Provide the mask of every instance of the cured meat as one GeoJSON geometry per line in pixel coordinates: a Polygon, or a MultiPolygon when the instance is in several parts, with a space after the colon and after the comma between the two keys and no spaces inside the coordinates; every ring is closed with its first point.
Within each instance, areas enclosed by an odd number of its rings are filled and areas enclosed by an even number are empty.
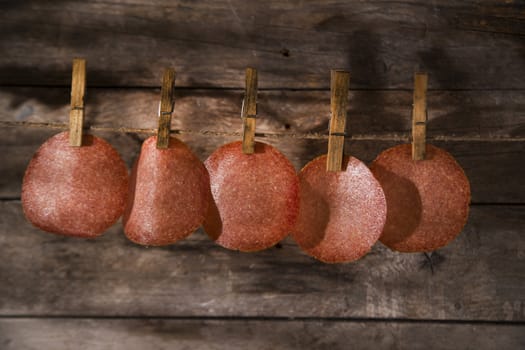
{"type": "Polygon", "coordinates": [[[158,246],[171,244],[186,237],[196,230],[203,222],[208,208],[209,198],[209,179],[207,171],[203,164],[184,143],[174,138],[169,138],[169,147],[165,149],[156,149],[157,136],[149,137],[143,144],[140,155],[132,171],[130,185],[130,193],[126,210],[123,220],[125,234],[133,242],[144,245],[158,246]]]}
{"type": "Polygon", "coordinates": [[[435,250],[446,245],[459,234],[467,221],[470,198],[470,185],[462,169],[450,154],[439,148],[426,144],[426,160],[412,161],[411,144],[405,144],[388,149],[380,154],[371,165],[372,171],[383,187],[387,201],[388,214],[386,224],[380,241],[394,250],[405,252],[426,252],[435,250]]]}
{"type": "Polygon", "coordinates": [[[63,132],[52,137],[43,144],[30,161],[24,177],[21,197],[24,214],[31,223],[45,231],[64,235],[89,238],[98,236],[115,223],[124,211],[128,184],[128,175],[126,165],[113,147],[100,138],[90,135],[83,135],[83,147],[73,147],[69,145],[69,132],[63,132]]]}
{"type": "Polygon", "coordinates": [[[380,185],[365,164],[353,157],[345,156],[343,160],[343,170],[338,172],[326,172],[326,154],[309,162],[301,171],[299,175],[300,183],[300,211],[296,226],[292,234],[293,238],[306,253],[317,259],[327,263],[336,263],[354,261],[365,255],[379,238],[386,220],[386,200],[380,185]]]}
{"type": "Polygon", "coordinates": [[[283,239],[290,231],[294,225],[298,211],[298,179],[294,168],[287,158],[272,146],[259,142],[255,142],[255,153],[248,155],[242,153],[242,142],[234,142],[223,146],[217,150],[205,161],[210,177],[212,201],[204,227],[209,236],[222,246],[230,249],[244,251],[256,251],[271,247],[283,239]]]}

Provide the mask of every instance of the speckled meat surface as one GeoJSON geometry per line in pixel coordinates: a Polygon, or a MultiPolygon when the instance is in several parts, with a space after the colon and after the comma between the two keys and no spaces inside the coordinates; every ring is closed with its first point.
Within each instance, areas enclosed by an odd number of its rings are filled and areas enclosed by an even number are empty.
{"type": "Polygon", "coordinates": [[[380,241],[394,250],[405,252],[426,252],[435,250],[446,245],[459,234],[467,221],[470,198],[470,185],[462,169],[449,153],[432,145],[426,145],[426,159],[421,161],[413,161],[411,157],[411,144],[405,144],[388,149],[380,154],[371,165],[371,170],[382,185],[386,196],[388,212],[386,225],[380,241]]]}
{"type": "Polygon", "coordinates": [[[69,142],[69,132],[63,132],[52,137],[43,144],[35,154],[29,164],[23,180],[21,200],[25,216],[34,225],[48,232],[72,236],[89,238],[98,236],[115,223],[124,211],[128,185],[128,175],[126,165],[113,147],[100,138],[90,135],[83,135],[83,147],[70,147],[69,142]]]}
{"type": "Polygon", "coordinates": [[[210,175],[212,201],[204,227],[209,236],[222,246],[230,249],[244,251],[256,251],[271,247],[284,238],[290,231],[294,225],[298,211],[298,179],[294,168],[287,158],[272,146],[259,142],[255,143],[255,153],[250,155],[242,154],[242,142],[234,142],[223,146],[214,152],[205,162],[210,175]]]}
{"type": "Polygon", "coordinates": [[[382,231],[386,218],[386,200],[380,185],[365,164],[353,157],[345,157],[343,163],[343,171],[337,172],[326,172],[326,156],[320,156],[307,164],[300,172],[300,211],[296,226],[292,235],[294,239],[305,252],[317,259],[327,263],[349,262],[359,259],[367,253],[378,239],[382,231]]]}
{"type": "Polygon", "coordinates": [[[174,138],[170,138],[168,149],[156,149],[157,136],[149,137],[143,144],[140,155],[135,164],[131,174],[130,193],[126,210],[123,220],[125,233],[128,238],[137,244],[157,246],[171,244],[188,236],[202,225],[208,208],[209,200],[209,179],[207,171],[203,164],[184,143],[174,138]]]}

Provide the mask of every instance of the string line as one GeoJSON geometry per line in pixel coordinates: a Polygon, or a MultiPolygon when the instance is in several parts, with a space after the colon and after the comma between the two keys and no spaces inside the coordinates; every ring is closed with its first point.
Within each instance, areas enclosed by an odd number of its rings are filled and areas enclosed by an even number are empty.
{"type": "MultiPolygon", "coordinates": [[[[504,135],[495,135],[483,136],[479,135],[467,136],[441,135],[433,135],[426,138],[429,141],[476,142],[525,142],[525,137],[512,137],[504,135]]],[[[322,133],[302,133],[280,132],[256,132],[255,136],[259,138],[282,139],[288,138],[297,139],[327,140],[329,136],[327,130],[326,134],[322,133]]],[[[412,135],[408,132],[401,134],[354,134],[346,136],[348,140],[409,142],[412,135]]],[[[50,129],[65,130],[69,129],[69,124],[65,123],[50,123],[38,122],[16,121],[0,121],[0,127],[21,127],[50,129]]],[[[171,129],[170,134],[187,135],[195,135],[225,137],[238,137],[242,135],[242,132],[203,130],[175,129],[171,129]]],[[[86,131],[110,132],[123,133],[150,134],[155,134],[157,130],[152,128],[105,127],[92,125],[85,128],[86,131]]]]}

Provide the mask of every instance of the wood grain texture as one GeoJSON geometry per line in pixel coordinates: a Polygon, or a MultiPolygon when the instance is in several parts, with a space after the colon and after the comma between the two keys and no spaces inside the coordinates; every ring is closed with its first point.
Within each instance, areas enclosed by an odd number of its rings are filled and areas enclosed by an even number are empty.
{"type": "MultiPolygon", "coordinates": [[[[481,137],[525,137],[525,94],[521,91],[429,91],[427,96],[428,108],[427,136],[432,137],[438,135],[481,137]]],[[[330,93],[326,91],[258,91],[258,109],[257,132],[318,133],[327,135],[330,116],[330,93]]],[[[349,95],[348,116],[347,127],[350,135],[374,135],[407,134],[407,139],[411,129],[412,91],[353,91],[349,95]]],[[[100,89],[92,88],[86,97],[87,113],[84,122],[86,126],[144,128],[157,129],[156,120],[160,89],[100,89]]],[[[241,132],[240,112],[243,94],[242,90],[198,90],[176,89],[174,113],[171,128],[197,130],[234,131],[241,132]]],[[[67,123],[69,94],[69,88],[0,87],[0,121],[55,122],[67,123]]]]}
{"type": "Polygon", "coordinates": [[[158,119],[157,138],[157,148],[168,148],[169,144],[171,125],[172,115],[174,107],[174,103],[173,94],[176,74],[174,69],[166,68],[163,76],[161,90],[161,94],[158,119]]]}
{"type": "Polygon", "coordinates": [[[328,148],[326,170],[329,171],[341,171],[344,152],[348,100],[348,96],[350,80],[350,72],[331,70],[331,99],[330,103],[331,113],[329,128],[328,148]]]}
{"type": "Polygon", "coordinates": [[[84,114],[84,101],[86,86],[86,61],[83,59],[74,59],[73,61],[71,85],[71,97],[69,117],[69,141],[71,146],[80,147],[82,144],[82,138],[84,114]]]}
{"type": "Polygon", "coordinates": [[[256,117],[257,115],[257,101],[258,87],[257,70],[253,68],[246,68],[245,86],[244,99],[243,99],[241,115],[243,128],[242,131],[242,149],[244,154],[253,154],[255,146],[256,117]]]}
{"type": "MultiPolygon", "coordinates": [[[[499,137],[504,136],[525,137],[525,129],[525,96],[522,91],[428,91],[428,124],[427,133],[429,137],[437,135],[499,137]]],[[[258,95],[258,132],[321,133],[327,134],[330,115],[330,93],[323,91],[260,91],[258,95]]],[[[346,122],[350,135],[361,134],[375,135],[409,133],[411,128],[412,91],[350,91],[348,113],[352,117],[346,122]]],[[[87,113],[85,120],[86,125],[156,129],[159,89],[91,89],[86,97],[87,113]]],[[[195,90],[175,89],[175,114],[171,127],[180,129],[231,131],[241,131],[239,112],[242,104],[242,90],[195,90]]],[[[0,87],[0,120],[39,122],[67,122],[69,90],[65,88],[0,87]]]]}
{"type": "Polygon", "coordinates": [[[4,350],[37,349],[54,349],[59,350],[72,348],[141,350],[146,349],[158,350],[165,349],[251,349],[255,350],[270,349],[349,349],[419,349],[423,350],[434,349],[519,349],[525,347],[525,336],[521,325],[488,325],[421,323],[371,322],[303,321],[214,320],[116,319],[0,319],[0,345],[4,350]]]}
{"type": "Polygon", "coordinates": [[[166,0],[142,1],[83,1],[65,0],[49,2],[8,0],[0,4],[0,50],[4,53],[0,58],[0,84],[69,84],[69,65],[72,57],[81,56],[88,59],[90,83],[94,86],[158,86],[161,75],[157,67],[172,66],[179,72],[179,86],[242,87],[244,69],[250,65],[259,69],[261,88],[329,88],[328,71],[335,68],[353,71],[353,87],[370,89],[412,88],[413,71],[425,70],[433,77],[429,89],[525,89],[524,8],[523,2],[490,0],[476,1],[400,1],[396,2],[344,0],[321,2],[315,0],[261,1],[230,0],[170,1],[166,0]]]}
{"type": "Polygon", "coordinates": [[[162,248],[147,248],[133,244],[124,237],[120,225],[115,226],[98,240],[70,239],[45,233],[30,226],[23,216],[19,201],[0,202],[0,280],[4,281],[0,290],[0,315],[165,316],[330,317],[405,318],[416,319],[525,321],[525,206],[473,206],[465,231],[448,246],[430,255],[394,253],[378,243],[369,255],[355,263],[335,265],[323,264],[307,256],[288,238],[279,246],[262,252],[249,254],[230,251],[216,245],[200,231],[175,245],[162,248]]]}
{"type": "Polygon", "coordinates": [[[416,73],[414,77],[414,85],[412,119],[412,160],[421,160],[425,159],[427,110],[427,103],[426,98],[428,82],[428,76],[424,73],[416,73]]]}

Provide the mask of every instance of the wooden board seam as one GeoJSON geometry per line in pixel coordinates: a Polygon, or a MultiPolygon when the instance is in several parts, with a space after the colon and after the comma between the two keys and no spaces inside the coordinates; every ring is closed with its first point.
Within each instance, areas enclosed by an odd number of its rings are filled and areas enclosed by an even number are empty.
{"type": "Polygon", "coordinates": [[[301,316],[297,317],[271,316],[210,316],[206,315],[188,316],[183,315],[179,316],[173,316],[113,315],[68,315],[64,314],[54,315],[40,315],[36,314],[16,315],[0,314],[0,319],[59,319],[72,320],[76,319],[97,320],[184,320],[191,321],[195,320],[218,321],[235,321],[258,322],[262,321],[275,322],[292,322],[296,321],[305,322],[320,322],[318,321],[349,323],[402,323],[406,324],[415,323],[438,324],[468,324],[513,326],[516,325],[525,325],[525,321],[501,320],[458,319],[393,318],[351,317],[305,317],[301,316]]]}
{"type": "MultiPolygon", "coordinates": [[[[427,136],[427,141],[476,142],[525,142],[525,137],[499,136],[464,136],[442,135],[427,136]]],[[[354,141],[365,140],[410,142],[411,134],[407,132],[402,134],[385,133],[379,134],[361,134],[347,135],[344,139],[354,141]]],[[[329,137],[328,133],[299,133],[277,132],[256,132],[255,136],[261,138],[279,138],[328,140],[329,137]]],[[[70,126],[64,123],[50,123],[34,122],[12,121],[0,121],[0,127],[20,127],[65,130],[70,126]]],[[[100,126],[90,125],[84,129],[87,130],[105,132],[145,134],[155,134],[157,129],[148,128],[104,127],[100,126]]],[[[226,136],[237,137],[243,134],[240,132],[228,132],[208,130],[171,129],[169,133],[178,134],[194,134],[210,136],[226,136]]]]}

